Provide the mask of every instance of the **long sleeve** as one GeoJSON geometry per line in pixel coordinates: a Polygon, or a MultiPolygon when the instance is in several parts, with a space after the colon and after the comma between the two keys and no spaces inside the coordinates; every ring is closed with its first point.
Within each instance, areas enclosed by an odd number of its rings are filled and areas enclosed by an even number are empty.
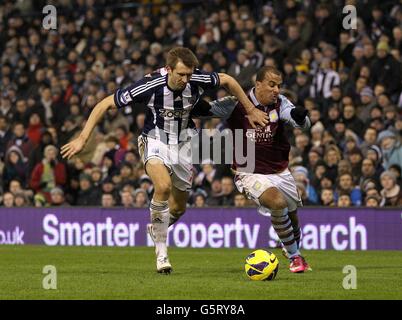
{"type": "Polygon", "coordinates": [[[295,128],[299,128],[303,130],[308,130],[311,126],[311,122],[308,116],[306,116],[305,120],[306,120],[303,126],[299,126],[291,116],[291,110],[296,107],[285,97],[286,96],[280,95],[280,99],[282,100],[280,108],[280,119],[291,125],[291,126],[295,128]]]}
{"type": "Polygon", "coordinates": [[[232,113],[238,102],[234,96],[229,96],[216,100],[212,101],[208,103],[208,102],[202,99],[195,105],[191,115],[194,118],[217,118],[228,119],[232,113]]]}
{"type": "Polygon", "coordinates": [[[238,102],[238,100],[233,96],[229,96],[216,100],[210,102],[211,108],[211,112],[214,117],[222,118],[225,119],[229,118],[232,113],[238,102]]]}

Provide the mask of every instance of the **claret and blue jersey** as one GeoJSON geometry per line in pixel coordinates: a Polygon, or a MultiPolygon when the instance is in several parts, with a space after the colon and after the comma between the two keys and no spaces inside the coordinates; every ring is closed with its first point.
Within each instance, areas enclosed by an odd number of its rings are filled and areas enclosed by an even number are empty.
{"type": "Polygon", "coordinates": [[[168,144],[176,144],[183,140],[181,133],[187,129],[195,127],[190,114],[194,106],[203,94],[204,90],[218,87],[220,83],[219,76],[216,72],[210,73],[196,69],[183,91],[175,91],[169,88],[168,83],[168,74],[166,68],[162,68],[148,75],[125,89],[119,89],[115,92],[114,99],[115,104],[119,109],[135,103],[143,103],[148,107],[144,127],[142,134],[162,141],[168,144]]]}

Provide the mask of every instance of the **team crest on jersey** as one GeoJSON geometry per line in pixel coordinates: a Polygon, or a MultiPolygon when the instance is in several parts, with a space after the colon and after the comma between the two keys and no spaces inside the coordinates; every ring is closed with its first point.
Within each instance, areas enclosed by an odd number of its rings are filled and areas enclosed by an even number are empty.
{"type": "Polygon", "coordinates": [[[277,122],[279,117],[278,118],[278,114],[276,110],[273,110],[269,112],[269,116],[270,122],[274,123],[277,122]]]}
{"type": "Polygon", "coordinates": [[[261,189],[262,185],[259,181],[256,181],[253,186],[253,189],[257,191],[259,191],[261,189]]]}

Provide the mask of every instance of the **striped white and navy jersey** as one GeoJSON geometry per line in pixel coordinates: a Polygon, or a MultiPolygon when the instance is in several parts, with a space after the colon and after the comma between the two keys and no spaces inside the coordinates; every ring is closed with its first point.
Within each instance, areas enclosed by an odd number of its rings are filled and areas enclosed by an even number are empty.
{"type": "Polygon", "coordinates": [[[310,89],[310,96],[314,98],[326,98],[326,99],[331,97],[331,91],[334,86],[339,86],[340,82],[340,78],[339,74],[335,71],[331,70],[320,70],[314,75],[310,89]]]}
{"type": "Polygon", "coordinates": [[[187,140],[188,136],[184,133],[189,129],[195,128],[190,113],[204,91],[207,89],[218,87],[220,83],[219,76],[216,72],[209,73],[196,69],[183,91],[173,91],[168,87],[167,78],[167,70],[162,68],[146,76],[132,85],[124,89],[119,89],[115,92],[114,101],[118,108],[123,108],[134,103],[144,103],[148,107],[146,115],[145,123],[142,134],[162,141],[168,144],[175,144],[187,140]]]}

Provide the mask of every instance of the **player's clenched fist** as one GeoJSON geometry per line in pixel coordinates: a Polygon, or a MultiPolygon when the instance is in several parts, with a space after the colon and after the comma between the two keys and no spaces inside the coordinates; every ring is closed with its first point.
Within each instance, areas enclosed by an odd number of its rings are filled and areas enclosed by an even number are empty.
{"type": "Polygon", "coordinates": [[[291,116],[295,121],[297,124],[302,126],[305,122],[308,112],[305,108],[298,106],[297,106],[290,111],[291,116]]]}
{"type": "Polygon", "coordinates": [[[77,154],[84,148],[85,144],[85,140],[80,136],[78,137],[69,143],[61,147],[61,154],[63,158],[71,159],[73,156],[77,154]]]}

